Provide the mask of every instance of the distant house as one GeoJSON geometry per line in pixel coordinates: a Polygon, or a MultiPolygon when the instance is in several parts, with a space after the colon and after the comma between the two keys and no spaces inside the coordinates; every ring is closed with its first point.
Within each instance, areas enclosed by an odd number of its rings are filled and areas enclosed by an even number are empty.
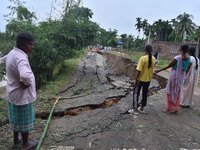
{"type": "MultiPolygon", "coordinates": [[[[179,53],[180,46],[184,43],[171,42],[161,41],[152,41],[151,43],[154,51],[159,51],[159,55],[162,59],[162,57],[166,58],[171,59],[176,55],[179,53]]],[[[190,46],[195,46],[193,47],[197,48],[197,42],[189,42],[185,44],[188,44],[190,46]]],[[[197,55],[199,56],[200,50],[198,47],[197,55]]]]}

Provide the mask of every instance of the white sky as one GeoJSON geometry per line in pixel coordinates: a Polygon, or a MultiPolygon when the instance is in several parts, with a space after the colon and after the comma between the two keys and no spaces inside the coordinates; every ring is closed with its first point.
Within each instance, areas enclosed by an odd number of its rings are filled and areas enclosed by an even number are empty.
{"type": "MultiPolygon", "coordinates": [[[[147,19],[150,24],[159,19],[166,20],[170,20],[177,17],[179,14],[183,14],[185,12],[193,15],[194,17],[193,21],[200,27],[200,0],[83,0],[83,5],[89,8],[93,11],[94,15],[92,20],[98,23],[102,27],[106,29],[117,29],[119,34],[125,33],[137,35],[135,28],[136,20],[137,17],[141,17],[143,19],[147,19]]],[[[36,16],[38,17],[40,21],[45,19],[49,17],[51,5],[52,0],[27,0],[25,5],[32,11],[36,12],[36,16]]],[[[0,0],[0,31],[4,31],[6,23],[3,16],[9,12],[7,8],[10,4],[8,0],[0,0]]],[[[57,11],[60,11],[61,5],[61,0],[57,0],[57,2],[53,4],[57,11]]],[[[53,10],[53,15],[56,17],[60,15],[53,10]]]]}

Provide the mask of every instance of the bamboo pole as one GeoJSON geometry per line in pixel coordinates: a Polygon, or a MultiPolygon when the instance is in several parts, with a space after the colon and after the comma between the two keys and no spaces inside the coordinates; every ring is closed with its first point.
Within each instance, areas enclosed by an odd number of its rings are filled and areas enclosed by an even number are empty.
{"type": "Polygon", "coordinates": [[[36,150],[40,150],[40,148],[44,139],[45,136],[50,123],[54,109],[57,103],[60,98],[60,95],[56,100],[52,108],[50,113],[46,124],[43,132],[39,142],[36,148],[36,150]]]}

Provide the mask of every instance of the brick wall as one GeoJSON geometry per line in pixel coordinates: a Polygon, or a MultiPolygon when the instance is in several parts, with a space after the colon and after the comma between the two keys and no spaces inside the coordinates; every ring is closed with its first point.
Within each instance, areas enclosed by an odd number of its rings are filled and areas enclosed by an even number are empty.
{"type": "MultiPolygon", "coordinates": [[[[166,58],[171,59],[176,55],[179,53],[180,46],[184,43],[167,42],[163,41],[153,41],[152,44],[153,50],[156,51],[158,50],[159,52],[159,56],[162,58],[166,58]]],[[[185,44],[189,44],[187,45],[192,46],[197,47],[197,43],[195,42],[192,42],[188,43],[185,44]]]]}

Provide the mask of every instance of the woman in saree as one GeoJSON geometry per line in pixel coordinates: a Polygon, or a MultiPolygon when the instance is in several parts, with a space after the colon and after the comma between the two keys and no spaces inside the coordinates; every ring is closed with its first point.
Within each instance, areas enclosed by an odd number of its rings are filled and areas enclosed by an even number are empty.
{"type": "Polygon", "coordinates": [[[182,86],[181,91],[180,104],[181,106],[186,108],[189,107],[193,105],[193,99],[194,89],[197,85],[199,76],[199,59],[195,56],[196,52],[196,49],[194,47],[190,47],[189,50],[190,60],[190,64],[191,64],[188,71],[187,76],[186,76],[184,81],[183,84],[183,88],[182,86]]]}
{"type": "Polygon", "coordinates": [[[172,68],[171,71],[166,88],[166,107],[167,107],[165,111],[167,113],[176,113],[179,111],[180,105],[180,95],[183,82],[187,70],[190,63],[189,55],[188,54],[189,46],[187,45],[182,45],[180,48],[180,55],[175,56],[174,58],[169,65],[159,70],[156,70],[155,73],[159,73],[161,71],[165,70],[169,68],[172,68]]]}

